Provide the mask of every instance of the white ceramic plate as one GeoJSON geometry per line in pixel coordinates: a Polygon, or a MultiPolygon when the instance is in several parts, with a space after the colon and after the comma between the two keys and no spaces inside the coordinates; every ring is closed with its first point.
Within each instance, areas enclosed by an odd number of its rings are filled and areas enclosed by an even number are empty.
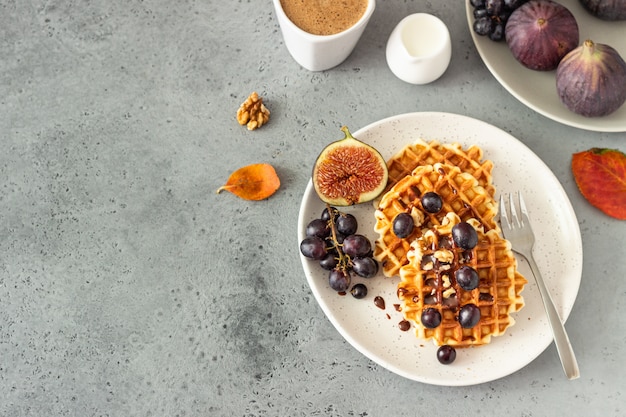
{"type": "MultiPolygon", "coordinates": [[[[343,337],[359,351],[372,360],[393,372],[413,380],[431,384],[453,386],[477,384],[497,379],[521,369],[547,348],[552,341],[552,335],[536,285],[526,264],[520,260],[519,269],[528,279],[529,283],[523,291],[526,305],[520,312],[514,314],[517,323],[502,336],[493,338],[491,344],[475,348],[457,350],[457,358],[452,365],[441,365],[436,358],[436,347],[432,342],[416,339],[413,329],[403,332],[397,327],[403,316],[393,307],[398,301],[395,291],[399,278],[391,279],[382,275],[369,279],[356,278],[353,283],[364,282],[369,290],[366,298],[358,300],[349,295],[341,296],[328,286],[328,274],[317,263],[301,256],[302,265],[311,290],[325,314],[343,337]],[[382,296],[386,303],[386,310],[375,307],[374,296],[382,296]]],[[[523,192],[537,238],[536,259],[562,319],[568,317],[578,292],[582,269],[582,246],[580,232],[574,211],[560,183],[547,166],[527,147],[509,134],[489,124],[464,116],[446,113],[410,113],[385,119],[354,132],[354,136],[378,149],[386,159],[417,138],[447,142],[458,142],[465,146],[476,144],[483,148],[485,159],[491,159],[495,165],[493,173],[497,193],[523,192]]],[[[309,182],[304,194],[299,214],[298,241],[303,240],[306,226],[312,219],[319,217],[325,207],[309,182]]],[[[372,204],[367,203],[344,209],[356,216],[359,222],[359,232],[368,236],[373,243],[377,236],[374,230],[374,209],[372,204]]],[[[555,374],[561,372],[560,365],[554,363],[555,374]]],[[[343,136],[338,131],[337,140],[343,136]]]]}
{"type": "MultiPolygon", "coordinates": [[[[509,50],[505,42],[494,42],[485,37],[476,35],[472,29],[473,21],[473,9],[470,3],[466,0],[466,7],[469,30],[479,53],[486,66],[503,87],[524,104],[541,114],[558,122],[571,126],[592,131],[615,132],[621,132],[626,131],[626,104],[610,115],[598,118],[587,118],[573,113],[560,102],[556,89],[555,71],[544,72],[534,71],[526,68],[516,61],[509,50]]],[[[626,59],[626,21],[610,22],[601,20],[593,16],[585,10],[578,0],[559,0],[557,1],[569,9],[575,17],[578,23],[581,43],[586,39],[590,39],[597,43],[608,44],[617,50],[624,59],[626,59]]]]}

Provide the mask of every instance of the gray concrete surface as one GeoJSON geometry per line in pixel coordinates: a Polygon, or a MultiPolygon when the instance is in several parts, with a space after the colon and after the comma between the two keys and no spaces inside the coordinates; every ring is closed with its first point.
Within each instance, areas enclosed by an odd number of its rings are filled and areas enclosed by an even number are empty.
{"type": "Polygon", "coordinates": [[[486,416],[624,415],[626,323],[624,306],[626,266],[623,258],[626,224],[603,215],[580,197],[570,171],[571,154],[593,147],[626,148],[626,135],[589,132],[561,125],[528,109],[501,87],[484,66],[472,43],[461,2],[381,1],[355,52],[340,67],[319,74],[303,70],[288,56],[269,0],[223,1],[208,0],[12,1],[0,1],[0,400],[1,416],[486,416]],[[300,264],[296,234],[299,204],[316,154],[346,124],[358,128],[393,114],[431,110],[459,113],[480,119],[512,133],[540,156],[559,178],[572,202],[581,226],[585,256],[580,292],[567,326],[580,363],[582,378],[571,383],[563,376],[554,345],[517,373],[489,383],[458,389],[411,382],[373,363],[351,347],[331,325],[310,293],[300,264]],[[385,64],[384,47],[391,30],[402,17],[421,10],[440,16],[451,29],[454,54],[450,68],[440,80],[428,86],[410,86],[395,78],[385,64]],[[252,203],[214,192],[236,167],[255,162],[272,162],[282,179],[281,189],[270,200],[252,203]],[[258,91],[272,112],[270,124],[250,133],[235,122],[237,106],[253,91],[258,91]]]}

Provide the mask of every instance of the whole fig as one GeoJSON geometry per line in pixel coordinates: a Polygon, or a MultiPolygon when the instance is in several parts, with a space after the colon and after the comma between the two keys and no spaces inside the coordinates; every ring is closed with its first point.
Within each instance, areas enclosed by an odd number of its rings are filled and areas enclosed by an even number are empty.
{"type": "Polygon", "coordinates": [[[610,46],[596,43],[587,39],[583,44],[566,55],[559,64],[556,73],[556,81],[557,91],[561,101],[572,111],[586,117],[594,117],[605,116],[617,110],[626,100],[626,63],[616,50],[610,46]]]}
{"type": "Polygon", "coordinates": [[[613,21],[614,20],[626,20],[626,0],[580,0],[583,6],[593,15],[601,19],[613,21]]]}
{"type": "Polygon", "coordinates": [[[508,19],[505,30],[506,41],[513,55],[522,65],[533,70],[548,71],[556,68],[563,56],[579,45],[579,32],[578,25],[574,16],[565,6],[551,0],[531,0],[514,11],[508,19]]]}

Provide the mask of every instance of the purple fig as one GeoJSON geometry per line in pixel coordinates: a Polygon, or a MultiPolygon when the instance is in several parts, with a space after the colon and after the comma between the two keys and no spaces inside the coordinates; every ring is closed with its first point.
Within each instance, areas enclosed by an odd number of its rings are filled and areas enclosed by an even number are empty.
{"type": "Polygon", "coordinates": [[[512,13],[506,25],[505,36],[507,43],[513,55],[522,65],[533,70],[546,71],[556,69],[561,59],[579,44],[579,32],[578,25],[574,16],[566,7],[551,0],[531,0],[521,6],[512,13]]]}
{"type": "Polygon", "coordinates": [[[583,6],[593,15],[601,19],[610,21],[617,20],[626,20],[626,0],[580,0],[583,6]]]}
{"type": "Polygon", "coordinates": [[[603,44],[597,44],[590,40],[586,40],[583,44],[569,53],[563,58],[556,71],[556,79],[557,91],[562,102],[572,111],[586,117],[595,117],[604,116],[614,112],[626,101],[626,64],[624,60],[614,48],[603,44]]]}

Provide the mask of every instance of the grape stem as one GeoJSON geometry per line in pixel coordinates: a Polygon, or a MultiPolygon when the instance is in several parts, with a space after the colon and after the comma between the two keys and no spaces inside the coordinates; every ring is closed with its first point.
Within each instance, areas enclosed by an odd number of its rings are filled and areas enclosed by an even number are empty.
{"type": "Polygon", "coordinates": [[[338,241],[337,237],[337,233],[335,221],[335,215],[337,214],[341,215],[340,211],[332,207],[327,203],[326,204],[327,209],[330,216],[329,223],[331,230],[331,235],[333,243],[333,248],[337,250],[338,258],[338,264],[336,268],[341,270],[345,272],[349,269],[351,262],[351,258],[343,252],[342,246],[338,241]]]}

